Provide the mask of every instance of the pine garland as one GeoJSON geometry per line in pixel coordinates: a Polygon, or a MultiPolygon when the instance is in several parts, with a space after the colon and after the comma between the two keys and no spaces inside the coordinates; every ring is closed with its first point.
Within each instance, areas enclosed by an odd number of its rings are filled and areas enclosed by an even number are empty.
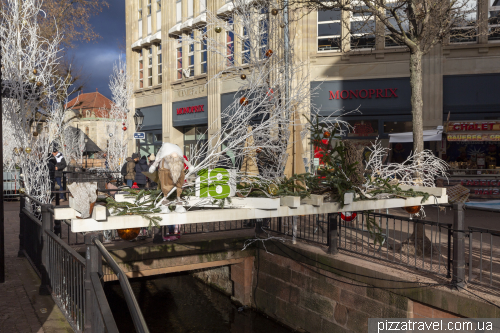
{"type": "Polygon", "coordinates": [[[113,210],[115,216],[132,215],[138,215],[148,220],[149,222],[148,229],[151,229],[153,225],[156,227],[160,227],[159,222],[161,221],[161,217],[157,216],[153,216],[150,214],[160,213],[161,209],[159,208],[155,208],[155,201],[162,200],[162,199],[158,197],[163,195],[161,190],[143,190],[125,189],[123,190],[129,193],[125,196],[128,198],[134,198],[134,203],[126,202],[117,202],[114,198],[110,197],[107,198],[107,205],[108,210],[113,210]]]}

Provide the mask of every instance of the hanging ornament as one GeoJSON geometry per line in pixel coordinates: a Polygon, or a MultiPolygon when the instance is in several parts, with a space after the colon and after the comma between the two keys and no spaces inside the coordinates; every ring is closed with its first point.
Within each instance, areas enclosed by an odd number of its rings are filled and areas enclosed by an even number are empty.
{"type": "Polygon", "coordinates": [[[282,29],[285,28],[285,23],[281,23],[283,24],[280,24],[280,26],[282,29]]]}
{"type": "Polygon", "coordinates": [[[138,235],[140,231],[140,228],[130,228],[126,229],[118,229],[117,231],[120,238],[124,240],[131,240],[135,239],[138,235]]]}
{"type": "Polygon", "coordinates": [[[14,154],[18,155],[19,154],[19,150],[16,146],[13,150],[14,152],[14,154]]]}
{"type": "Polygon", "coordinates": [[[270,48],[269,50],[266,51],[265,56],[268,58],[272,56],[273,52],[270,48]]]}
{"type": "Polygon", "coordinates": [[[39,81],[37,83],[36,81],[36,86],[39,87],[43,86],[43,83],[39,81]]]}
{"type": "Polygon", "coordinates": [[[20,194],[25,194],[25,188],[20,188],[19,191],[20,194]]]}
{"type": "Polygon", "coordinates": [[[122,128],[124,132],[125,131],[127,130],[127,127],[124,127],[122,128]]]}
{"type": "Polygon", "coordinates": [[[268,193],[274,196],[278,194],[278,186],[275,184],[270,184],[268,187],[268,193]]]}
{"type": "Polygon", "coordinates": [[[325,131],[323,134],[323,135],[325,138],[329,138],[331,135],[332,134],[328,131],[325,131]]]}
{"type": "Polygon", "coordinates": [[[256,150],[256,151],[259,155],[262,151],[262,150],[259,146],[256,150]]]}
{"type": "Polygon", "coordinates": [[[222,28],[220,27],[215,27],[214,29],[216,33],[220,33],[222,30],[222,28]]]}
{"type": "Polygon", "coordinates": [[[240,77],[242,80],[246,80],[246,74],[241,74],[240,77]]]}
{"type": "Polygon", "coordinates": [[[33,136],[35,137],[38,136],[38,132],[34,131],[36,132],[33,132],[33,136]]]}
{"type": "Polygon", "coordinates": [[[410,214],[415,214],[419,212],[421,208],[421,206],[408,206],[403,208],[410,214]]]}
{"type": "Polygon", "coordinates": [[[25,150],[26,153],[30,154],[32,150],[30,147],[27,147],[25,150]]]}
{"type": "Polygon", "coordinates": [[[271,10],[271,14],[274,16],[276,16],[278,13],[278,9],[274,8],[271,10]]]}
{"type": "Polygon", "coordinates": [[[109,137],[113,137],[113,133],[109,133],[109,137]]]}
{"type": "Polygon", "coordinates": [[[355,219],[357,215],[357,213],[345,212],[346,213],[341,213],[341,219],[347,222],[349,222],[355,219]]]}
{"type": "Polygon", "coordinates": [[[244,106],[248,105],[248,99],[246,97],[242,97],[239,102],[240,102],[240,105],[244,105],[244,106]]]}
{"type": "Polygon", "coordinates": [[[121,124],[124,126],[127,124],[123,123],[121,124]]]}
{"type": "Polygon", "coordinates": [[[37,74],[37,69],[33,69],[33,74],[37,74]]]}

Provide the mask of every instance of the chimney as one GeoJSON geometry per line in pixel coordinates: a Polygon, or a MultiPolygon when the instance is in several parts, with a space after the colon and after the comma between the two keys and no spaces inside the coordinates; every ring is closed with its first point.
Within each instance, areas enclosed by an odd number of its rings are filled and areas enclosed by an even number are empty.
{"type": "Polygon", "coordinates": [[[96,92],[98,92],[98,88],[96,88],[96,92]]]}

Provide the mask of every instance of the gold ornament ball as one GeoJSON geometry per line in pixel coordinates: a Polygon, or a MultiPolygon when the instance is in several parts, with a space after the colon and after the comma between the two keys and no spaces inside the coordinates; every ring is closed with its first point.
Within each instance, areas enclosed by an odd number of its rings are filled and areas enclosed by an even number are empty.
{"type": "Polygon", "coordinates": [[[240,77],[243,81],[244,80],[246,79],[246,74],[241,74],[240,77]]]}
{"type": "Polygon", "coordinates": [[[274,16],[276,16],[278,13],[279,12],[278,9],[274,8],[271,10],[271,14],[274,16]]]}
{"type": "Polygon", "coordinates": [[[415,214],[419,212],[421,208],[421,206],[406,206],[408,207],[404,207],[404,208],[407,212],[411,214],[415,214]]]}
{"type": "Polygon", "coordinates": [[[37,83],[36,81],[36,86],[39,87],[40,87],[44,84],[42,82],[38,81],[37,83]]]}
{"type": "Polygon", "coordinates": [[[220,33],[222,30],[222,28],[220,27],[215,27],[215,29],[214,29],[216,33],[220,33]]]}
{"type": "Polygon", "coordinates": [[[278,186],[275,184],[270,184],[268,187],[268,193],[274,196],[278,194],[278,186]]]}
{"type": "Polygon", "coordinates": [[[35,137],[38,136],[38,132],[34,131],[36,132],[33,132],[33,136],[35,137]]]}
{"type": "Polygon", "coordinates": [[[20,194],[25,194],[25,188],[20,188],[19,191],[20,194]]]}
{"type": "Polygon", "coordinates": [[[130,228],[126,229],[121,229],[117,230],[119,237],[124,240],[131,240],[135,239],[138,235],[140,231],[140,228],[130,228]]]}
{"type": "Polygon", "coordinates": [[[27,147],[25,150],[26,153],[30,154],[32,150],[30,147],[27,147]]]}
{"type": "Polygon", "coordinates": [[[37,74],[37,69],[34,69],[33,72],[33,74],[37,74]]]}

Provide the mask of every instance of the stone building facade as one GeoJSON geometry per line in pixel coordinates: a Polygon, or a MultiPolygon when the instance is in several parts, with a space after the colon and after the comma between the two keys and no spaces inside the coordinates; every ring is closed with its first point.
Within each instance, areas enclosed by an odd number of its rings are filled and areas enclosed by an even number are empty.
{"type": "MultiPolygon", "coordinates": [[[[139,141],[143,154],[156,151],[163,142],[177,143],[188,151],[191,144],[207,139],[203,134],[208,127],[208,135],[214,133],[220,125],[216,120],[227,102],[232,100],[238,86],[234,81],[220,79],[207,81],[209,77],[220,70],[211,65],[213,55],[195,51],[202,46],[194,45],[194,52],[182,38],[191,34],[195,26],[198,30],[206,21],[207,11],[221,15],[229,15],[232,7],[231,0],[126,0],[126,29],[127,63],[133,77],[135,91],[130,110],[140,109],[145,115],[143,131],[147,134],[146,140],[139,141]],[[175,109],[203,105],[203,112],[196,113],[196,117],[186,114],[177,115],[175,109]],[[182,70],[190,72],[189,76],[184,75],[182,70]]],[[[389,133],[411,131],[411,119],[409,71],[409,53],[405,48],[392,45],[382,37],[373,38],[352,36],[350,40],[344,38],[340,49],[335,43],[341,36],[346,37],[340,19],[347,16],[334,12],[324,13],[310,12],[295,23],[295,57],[308,61],[312,88],[321,84],[319,93],[311,100],[325,116],[340,108],[351,109],[360,106],[362,114],[345,117],[356,128],[348,137],[363,144],[378,137],[386,141],[389,133]]],[[[424,129],[434,129],[446,122],[449,113],[451,121],[485,121],[499,118],[500,96],[495,90],[500,82],[500,36],[493,34],[488,37],[488,22],[494,23],[499,7],[491,0],[479,4],[480,18],[485,21],[479,26],[484,35],[467,40],[452,40],[433,48],[423,61],[424,129]]],[[[445,143],[432,143],[435,150],[444,149],[445,143]]],[[[132,147],[136,144],[129,132],[132,147]]],[[[304,147],[307,155],[311,152],[309,147],[304,147]]]]}

